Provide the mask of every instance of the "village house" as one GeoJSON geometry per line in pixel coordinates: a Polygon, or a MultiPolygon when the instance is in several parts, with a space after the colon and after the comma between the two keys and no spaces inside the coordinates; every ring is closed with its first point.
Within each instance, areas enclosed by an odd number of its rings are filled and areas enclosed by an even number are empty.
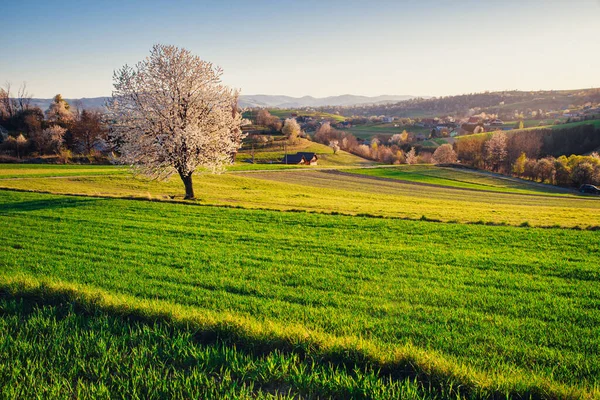
{"type": "Polygon", "coordinates": [[[285,156],[282,161],[283,164],[302,165],[317,165],[318,159],[317,155],[315,153],[303,152],[299,152],[295,154],[289,154],[285,156]]]}
{"type": "Polygon", "coordinates": [[[340,129],[342,129],[351,128],[352,126],[351,122],[347,121],[343,121],[338,123],[332,126],[335,128],[340,129]]]}

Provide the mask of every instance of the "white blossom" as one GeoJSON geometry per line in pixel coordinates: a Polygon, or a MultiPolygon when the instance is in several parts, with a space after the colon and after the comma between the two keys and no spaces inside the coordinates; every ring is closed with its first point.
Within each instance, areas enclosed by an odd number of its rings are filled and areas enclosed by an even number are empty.
{"type": "Polygon", "coordinates": [[[241,116],[237,109],[238,92],[231,89],[221,83],[222,70],[192,54],[187,50],[173,46],[155,45],[149,57],[132,67],[126,66],[115,72],[113,96],[108,105],[111,134],[125,162],[156,178],[166,178],[177,171],[186,186],[186,198],[194,198],[191,176],[198,167],[205,167],[214,173],[219,172],[229,163],[240,146],[243,135],[240,128],[241,116]]]}

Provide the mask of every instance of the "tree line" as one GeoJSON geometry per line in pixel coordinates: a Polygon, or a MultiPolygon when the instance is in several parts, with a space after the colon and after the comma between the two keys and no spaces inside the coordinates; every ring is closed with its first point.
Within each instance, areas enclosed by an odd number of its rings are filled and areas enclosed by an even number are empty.
{"type": "Polygon", "coordinates": [[[515,176],[540,182],[564,186],[578,186],[586,183],[600,185],[600,158],[594,150],[600,148],[600,129],[590,124],[557,129],[546,128],[517,131],[507,134],[500,131],[493,133],[467,136],[457,139],[454,146],[460,162],[477,168],[515,176]],[[591,152],[589,156],[581,155],[591,152]]]}
{"type": "Polygon", "coordinates": [[[565,186],[578,186],[585,183],[600,185],[600,158],[594,150],[600,148],[600,129],[591,124],[580,125],[558,129],[545,128],[510,132],[508,136],[504,131],[459,137],[453,145],[448,143],[438,147],[433,153],[419,150],[410,139],[410,134],[404,131],[385,139],[375,138],[369,143],[362,143],[348,132],[335,129],[328,123],[323,123],[314,136],[314,141],[328,145],[334,149],[341,149],[368,159],[387,164],[407,164],[426,163],[449,164],[459,162],[464,165],[550,184],[565,186]],[[590,156],[576,155],[591,152],[590,156]]]}
{"type": "Polygon", "coordinates": [[[333,147],[334,153],[339,149],[343,150],[367,159],[387,164],[402,164],[433,163],[452,163],[457,161],[457,156],[452,146],[448,144],[438,147],[435,152],[420,151],[420,146],[414,144],[410,134],[406,131],[391,136],[386,138],[382,137],[373,138],[369,143],[362,143],[351,133],[333,128],[329,122],[324,122],[317,130],[313,138],[317,142],[333,147]]]}
{"type": "Polygon", "coordinates": [[[13,97],[10,84],[6,84],[0,91],[0,152],[5,159],[44,156],[56,156],[64,162],[68,161],[74,153],[90,157],[101,158],[112,149],[108,140],[108,128],[104,122],[103,113],[97,110],[89,110],[83,109],[77,105],[73,107],[58,94],[53,99],[48,109],[44,111],[37,107],[31,105],[31,97],[26,90],[26,86],[22,85],[13,97]]]}
{"type": "Polygon", "coordinates": [[[575,91],[536,91],[532,92],[520,91],[488,92],[429,98],[415,98],[393,103],[366,104],[351,106],[331,106],[319,107],[318,110],[329,113],[338,113],[347,117],[354,116],[388,115],[389,116],[408,117],[416,115],[461,115],[470,109],[501,111],[503,118],[512,116],[517,112],[542,109],[549,110],[559,110],[565,107],[580,106],[588,102],[596,104],[600,102],[600,88],[575,91]]]}

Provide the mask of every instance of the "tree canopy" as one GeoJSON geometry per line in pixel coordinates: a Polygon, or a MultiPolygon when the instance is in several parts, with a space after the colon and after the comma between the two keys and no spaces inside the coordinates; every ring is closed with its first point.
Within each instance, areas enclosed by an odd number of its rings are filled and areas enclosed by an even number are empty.
{"type": "Polygon", "coordinates": [[[222,70],[211,63],[200,59],[186,49],[158,44],[153,47],[148,57],[132,67],[126,65],[114,73],[114,90],[109,105],[112,136],[119,144],[119,150],[124,161],[157,178],[165,178],[176,172],[184,183],[186,191],[185,199],[194,198],[192,175],[198,167],[204,167],[213,172],[218,172],[230,161],[241,144],[242,134],[240,127],[241,117],[237,109],[238,92],[229,88],[221,83],[222,70]]]}

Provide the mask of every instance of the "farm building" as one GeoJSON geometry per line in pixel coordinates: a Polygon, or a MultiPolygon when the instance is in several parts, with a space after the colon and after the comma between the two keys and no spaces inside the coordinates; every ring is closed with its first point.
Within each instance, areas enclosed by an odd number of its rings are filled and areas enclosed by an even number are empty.
{"type": "Polygon", "coordinates": [[[317,165],[318,159],[317,155],[315,153],[303,152],[299,152],[297,153],[284,156],[282,162],[283,164],[306,165],[317,165]]]}

